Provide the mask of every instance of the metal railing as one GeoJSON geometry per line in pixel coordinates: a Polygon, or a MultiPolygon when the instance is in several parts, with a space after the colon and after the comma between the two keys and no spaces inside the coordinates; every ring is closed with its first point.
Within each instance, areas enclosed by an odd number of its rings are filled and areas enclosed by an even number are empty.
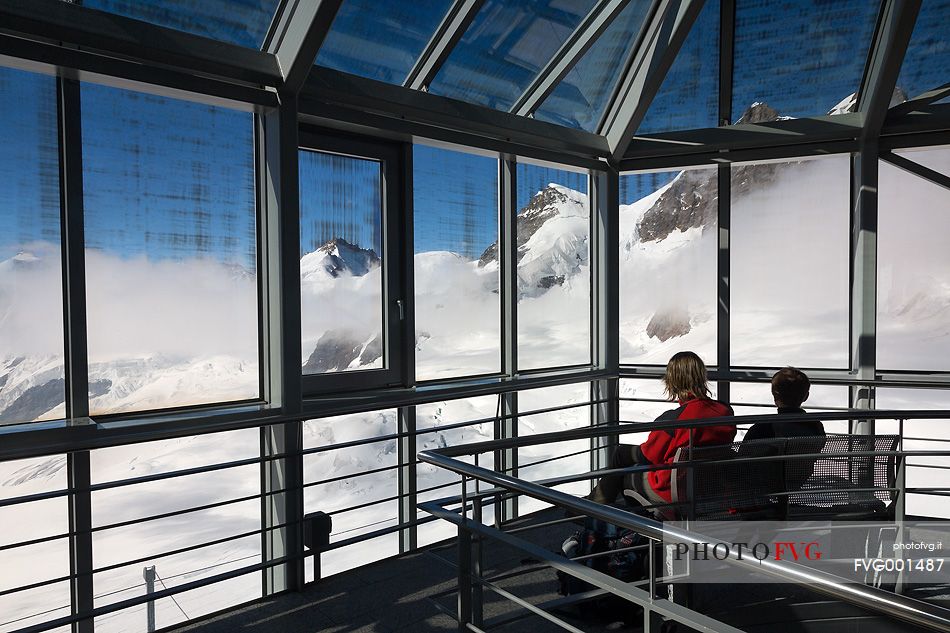
{"type": "MultiPolygon", "coordinates": [[[[87,583],[99,588],[99,578],[132,570],[137,566],[173,565],[184,572],[162,575],[168,586],[154,586],[147,592],[140,576],[113,591],[97,588],[91,608],[82,609],[66,595],[61,608],[49,609],[47,604],[31,613],[6,611],[0,615],[0,631],[38,633],[118,613],[136,607],[154,606],[154,602],[248,575],[262,576],[288,566],[304,568],[313,556],[326,557],[379,537],[399,537],[398,551],[374,553],[375,558],[414,550],[418,527],[438,521],[415,508],[419,495],[448,494],[462,485],[461,479],[431,482],[420,475],[409,481],[402,476],[405,469],[422,464],[416,457],[416,443],[432,435],[492,424],[496,435],[501,421],[591,408],[608,400],[588,398],[559,405],[505,413],[500,402],[507,394],[533,387],[509,388],[494,395],[499,401],[494,415],[420,428],[403,426],[401,417],[395,422],[393,432],[304,448],[303,436],[295,449],[265,451],[263,438],[260,449],[252,456],[78,486],[70,481],[63,486],[0,499],[0,510],[14,511],[35,502],[61,503],[64,514],[76,498],[85,496],[93,506],[97,495],[113,493],[133,498],[148,486],[172,481],[194,486],[194,476],[208,475],[222,481],[246,480],[249,469],[260,472],[260,487],[255,490],[241,490],[239,494],[205,498],[186,507],[161,508],[138,516],[96,516],[96,521],[84,529],[73,527],[50,534],[0,541],[0,554],[8,557],[31,554],[26,548],[56,547],[57,554],[84,542],[89,551],[88,566],[72,565],[68,572],[30,579],[17,586],[0,587],[0,599],[16,601],[34,591],[53,590],[55,585],[87,583]],[[304,513],[324,509],[336,519],[361,515],[346,528],[333,531],[330,543],[316,552],[298,548],[280,556],[267,556],[263,547],[253,556],[234,554],[225,563],[210,565],[208,554],[280,533],[307,527],[304,513]],[[383,443],[404,443],[413,450],[399,452],[399,458],[391,464],[375,467],[364,464],[350,472],[322,472],[285,484],[265,484],[264,473],[277,463],[296,463],[302,474],[306,463],[317,456],[383,443]],[[397,480],[371,498],[342,499],[333,507],[302,507],[278,521],[267,523],[268,500],[305,493],[344,482],[357,482],[370,476],[397,480]],[[171,543],[149,552],[147,543],[134,533],[131,540],[143,543],[120,556],[110,551],[110,561],[92,557],[93,540],[163,521],[176,521],[183,533],[172,533],[171,543]],[[240,514],[240,504],[260,505],[259,516],[251,522],[250,514],[234,523],[235,529],[210,534],[200,528],[201,512],[240,514]],[[400,511],[389,511],[395,503],[400,511]]],[[[302,435],[304,422],[315,419],[313,414],[261,418],[261,436],[268,427],[296,425],[302,435]]],[[[251,595],[221,606],[228,610],[255,598],[251,595]]],[[[393,409],[397,417],[416,411],[416,405],[393,409]]],[[[319,579],[320,565],[314,565],[315,579],[319,579]]],[[[146,617],[142,614],[141,630],[146,630],[146,617]]],[[[522,465],[527,469],[547,460],[522,465]]],[[[148,444],[141,444],[143,454],[149,450],[148,444]]],[[[32,447],[30,457],[38,455],[32,447]]]]}
{"type": "MultiPolygon", "coordinates": [[[[424,451],[418,456],[424,461],[459,474],[465,482],[478,482],[489,487],[472,494],[464,486],[461,496],[419,504],[426,511],[458,528],[459,575],[458,630],[482,631],[481,591],[483,587],[515,602],[530,613],[544,618],[571,632],[579,629],[550,613],[568,599],[560,599],[538,606],[502,590],[480,573],[480,565],[473,559],[472,544],[493,540],[518,549],[547,566],[570,575],[643,608],[645,632],[657,625],[659,616],[702,630],[730,633],[739,629],[656,595],[655,547],[649,547],[649,574],[645,581],[627,584],[590,568],[577,559],[569,559],[540,547],[499,527],[481,523],[479,508],[499,495],[526,495],[578,515],[589,516],[638,533],[651,543],[676,542],[698,545],[709,541],[702,535],[551,488],[564,483],[595,479],[603,475],[716,464],[718,460],[684,461],[669,465],[595,471],[533,482],[469,464],[458,458],[478,453],[579,439],[679,428],[695,428],[723,424],[810,420],[899,420],[899,433],[903,437],[905,421],[946,418],[946,413],[934,411],[855,411],[797,415],[739,416],[730,418],[615,425],[424,451]],[[460,504],[458,511],[448,508],[460,504]]],[[[750,559],[730,551],[725,563],[747,571],[766,574],[781,581],[806,586],[819,593],[888,618],[894,618],[929,630],[950,631],[950,609],[871,586],[853,583],[826,572],[782,561],[750,559]]],[[[837,454],[795,454],[796,459],[874,456],[892,456],[907,464],[912,457],[950,457],[950,450],[862,451],[837,454]]],[[[898,512],[902,513],[903,497],[906,493],[947,495],[947,488],[905,488],[903,473],[899,474],[895,487],[887,487],[901,496],[898,512]]],[[[787,459],[786,456],[736,457],[728,462],[764,462],[787,459]]],[[[576,602],[597,594],[571,596],[576,602]]]]}

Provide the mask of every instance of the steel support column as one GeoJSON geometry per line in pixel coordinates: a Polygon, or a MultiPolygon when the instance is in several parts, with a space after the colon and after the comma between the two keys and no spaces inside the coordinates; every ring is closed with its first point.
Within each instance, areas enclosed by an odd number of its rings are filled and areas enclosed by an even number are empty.
{"type": "Polygon", "coordinates": [[[727,164],[718,166],[718,203],[717,220],[718,242],[717,269],[717,365],[719,377],[717,384],[717,398],[726,403],[731,402],[729,375],[731,371],[731,166],[727,164]]]}
{"type": "MultiPolygon", "coordinates": [[[[619,175],[615,169],[592,172],[590,179],[591,229],[590,247],[592,284],[591,303],[591,330],[592,362],[597,368],[609,370],[615,375],[619,373],[619,175]]],[[[619,420],[619,377],[591,382],[590,396],[593,401],[607,400],[592,405],[591,425],[616,425],[619,420]]],[[[592,438],[591,469],[605,468],[618,441],[616,436],[592,438]]]]}
{"type": "MultiPolygon", "coordinates": [[[[878,150],[876,142],[867,141],[861,151],[853,156],[852,166],[851,261],[850,283],[851,287],[850,354],[850,371],[858,380],[874,380],[876,374],[877,256],[878,204],[878,150]]],[[[851,386],[850,391],[850,406],[859,409],[874,409],[874,388],[869,386],[851,386]]],[[[853,432],[873,434],[874,430],[873,420],[857,421],[853,432]]]]}
{"type": "MultiPolygon", "coordinates": [[[[518,371],[518,277],[517,270],[518,256],[517,233],[517,164],[514,156],[502,155],[499,159],[498,193],[499,233],[498,245],[499,279],[501,306],[502,372],[509,376],[516,376],[518,371]]],[[[495,430],[496,439],[517,437],[518,392],[499,394],[499,416],[495,430]]],[[[504,449],[495,452],[495,470],[517,477],[518,454],[516,449],[504,449]]],[[[495,518],[497,525],[518,517],[517,499],[509,499],[495,505],[495,518]]]]}
{"type": "MultiPolygon", "coordinates": [[[[717,265],[717,366],[719,377],[717,384],[717,398],[726,403],[731,402],[730,382],[731,368],[731,168],[729,163],[719,163],[717,170],[717,232],[718,238],[717,265]]],[[[731,126],[732,117],[734,64],[735,0],[720,0],[719,79],[718,119],[721,126],[731,126]]]]}
{"type": "MultiPolygon", "coordinates": [[[[81,100],[79,82],[60,78],[57,83],[58,131],[59,145],[64,339],[64,361],[66,416],[71,425],[83,425],[89,423],[88,392],[88,367],[85,278],[81,100]]],[[[67,453],[68,507],[70,533],[70,573],[74,576],[70,582],[72,615],[87,613],[94,609],[93,562],[90,454],[87,450],[67,453]]],[[[73,623],[73,633],[92,633],[94,621],[90,618],[73,623]]]]}
{"type": "MultiPolygon", "coordinates": [[[[281,94],[281,106],[257,117],[259,193],[261,244],[260,258],[263,390],[263,398],[286,414],[299,413],[302,407],[300,328],[298,134],[296,95],[281,94]]],[[[302,422],[290,422],[261,428],[261,450],[264,457],[283,453],[285,458],[264,462],[261,467],[262,517],[262,549],[265,561],[288,556],[297,557],[284,564],[269,568],[263,573],[263,593],[269,595],[280,591],[300,589],[304,581],[302,533],[303,502],[302,447],[302,422]]]]}

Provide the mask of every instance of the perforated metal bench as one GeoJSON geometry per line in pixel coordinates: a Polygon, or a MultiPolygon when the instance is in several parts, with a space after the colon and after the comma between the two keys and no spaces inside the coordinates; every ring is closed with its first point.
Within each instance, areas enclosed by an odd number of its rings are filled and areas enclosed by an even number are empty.
{"type": "MultiPolygon", "coordinates": [[[[674,462],[706,462],[674,469],[671,483],[672,505],[654,510],[659,519],[732,520],[842,519],[864,520],[892,517],[898,493],[895,488],[899,459],[891,453],[899,447],[899,435],[828,435],[746,441],[723,445],[679,449],[674,462]],[[767,461],[746,458],[784,457],[767,461]]],[[[628,480],[624,494],[641,505],[650,505],[628,480]]]]}

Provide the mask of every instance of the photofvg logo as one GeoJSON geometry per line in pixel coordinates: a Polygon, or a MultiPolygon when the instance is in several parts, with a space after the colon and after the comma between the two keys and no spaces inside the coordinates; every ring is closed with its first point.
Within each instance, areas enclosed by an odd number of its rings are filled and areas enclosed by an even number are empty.
{"type": "Polygon", "coordinates": [[[841,581],[875,585],[950,583],[950,564],[944,564],[943,542],[950,542],[950,522],[927,523],[847,522],[706,521],[702,522],[667,522],[668,533],[662,549],[663,561],[654,567],[665,571],[663,580],[670,582],[711,583],[788,583],[789,574],[795,574],[798,581],[809,578],[799,574],[802,567],[838,576],[841,581]]]}
{"type": "Polygon", "coordinates": [[[801,560],[817,561],[822,559],[821,543],[814,539],[813,541],[773,541],[768,543],[762,542],[713,542],[703,541],[688,543],[675,543],[672,548],[672,555],[675,560],[707,561],[711,560],[724,561],[732,557],[738,562],[751,558],[759,561],[770,560],[780,561],[789,560],[797,562],[801,560]]]}

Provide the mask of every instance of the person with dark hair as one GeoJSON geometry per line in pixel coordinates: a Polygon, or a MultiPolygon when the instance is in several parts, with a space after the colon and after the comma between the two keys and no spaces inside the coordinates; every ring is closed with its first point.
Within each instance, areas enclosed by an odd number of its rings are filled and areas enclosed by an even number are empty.
{"type": "MultiPolygon", "coordinates": [[[[771,392],[779,415],[805,414],[801,406],[809,398],[810,382],[808,376],[797,368],[785,367],[774,374],[771,381],[771,392]]],[[[825,433],[822,422],[815,420],[785,422],[780,420],[773,423],[755,423],[746,434],[743,441],[763,439],[819,436],[824,437],[825,433]]]]}
{"type": "MultiPolygon", "coordinates": [[[[763,464],[758,466],[762,471],[758,478],[762,480],[779,477],[784,482],[785,492],[797,492],[813,474],[817,458],[807,457],[795,457],[795,455],[815,455],[821,452],[825,444],[825,430],[820,420],[783,421],[780,416],[777,421],[770,423],[762,422],[754,424],[745,435],[739,450],[740,456],[749,456],[750,452],[758,456],[763,447],[749,449],[756,444],[747,444],[756,440],[776,440],[791,439],[782,450],[788,459],[771,465],[763,464]],[[771,471],[772,466],[779,470],[771,471]]],[[[809,397],[810,381],[805,373],[793,367],[785,367],[774,374],[771,381],[771,391],[779,416],[805,414],[801,406],[809,397]]]]}
{"type": "MultiPolygon", "coordinates": [[[[687,420],[728,416],[734,415],[730,406],[710,398],[706,366],[696,353],[686,351],[675,354],[669,361],[663,380],[665,391],[670,400],[678,401],[679,406],[660,415],[655,421],[687,420]]],[[[610,469],[619,469],[639,465],[659,465],[673,463],[678,449],[689,445],[691,428],[686,427],[673,429],[655,430],[650,433],[646,441],[639,445],[620,444],[612,455],[610,469]]],[[[634,489],[653,504],[671,503],[671,469],[663,469],[634,474],[631,478],[634,489]]],[[[736,427],[733,423],[693,428],[693,446],[728,444],[735,439],[736,427]]],[[[603,476],[587,498],[605,504],[613,503],[624,487],[624,474],[603,476]]]]}

